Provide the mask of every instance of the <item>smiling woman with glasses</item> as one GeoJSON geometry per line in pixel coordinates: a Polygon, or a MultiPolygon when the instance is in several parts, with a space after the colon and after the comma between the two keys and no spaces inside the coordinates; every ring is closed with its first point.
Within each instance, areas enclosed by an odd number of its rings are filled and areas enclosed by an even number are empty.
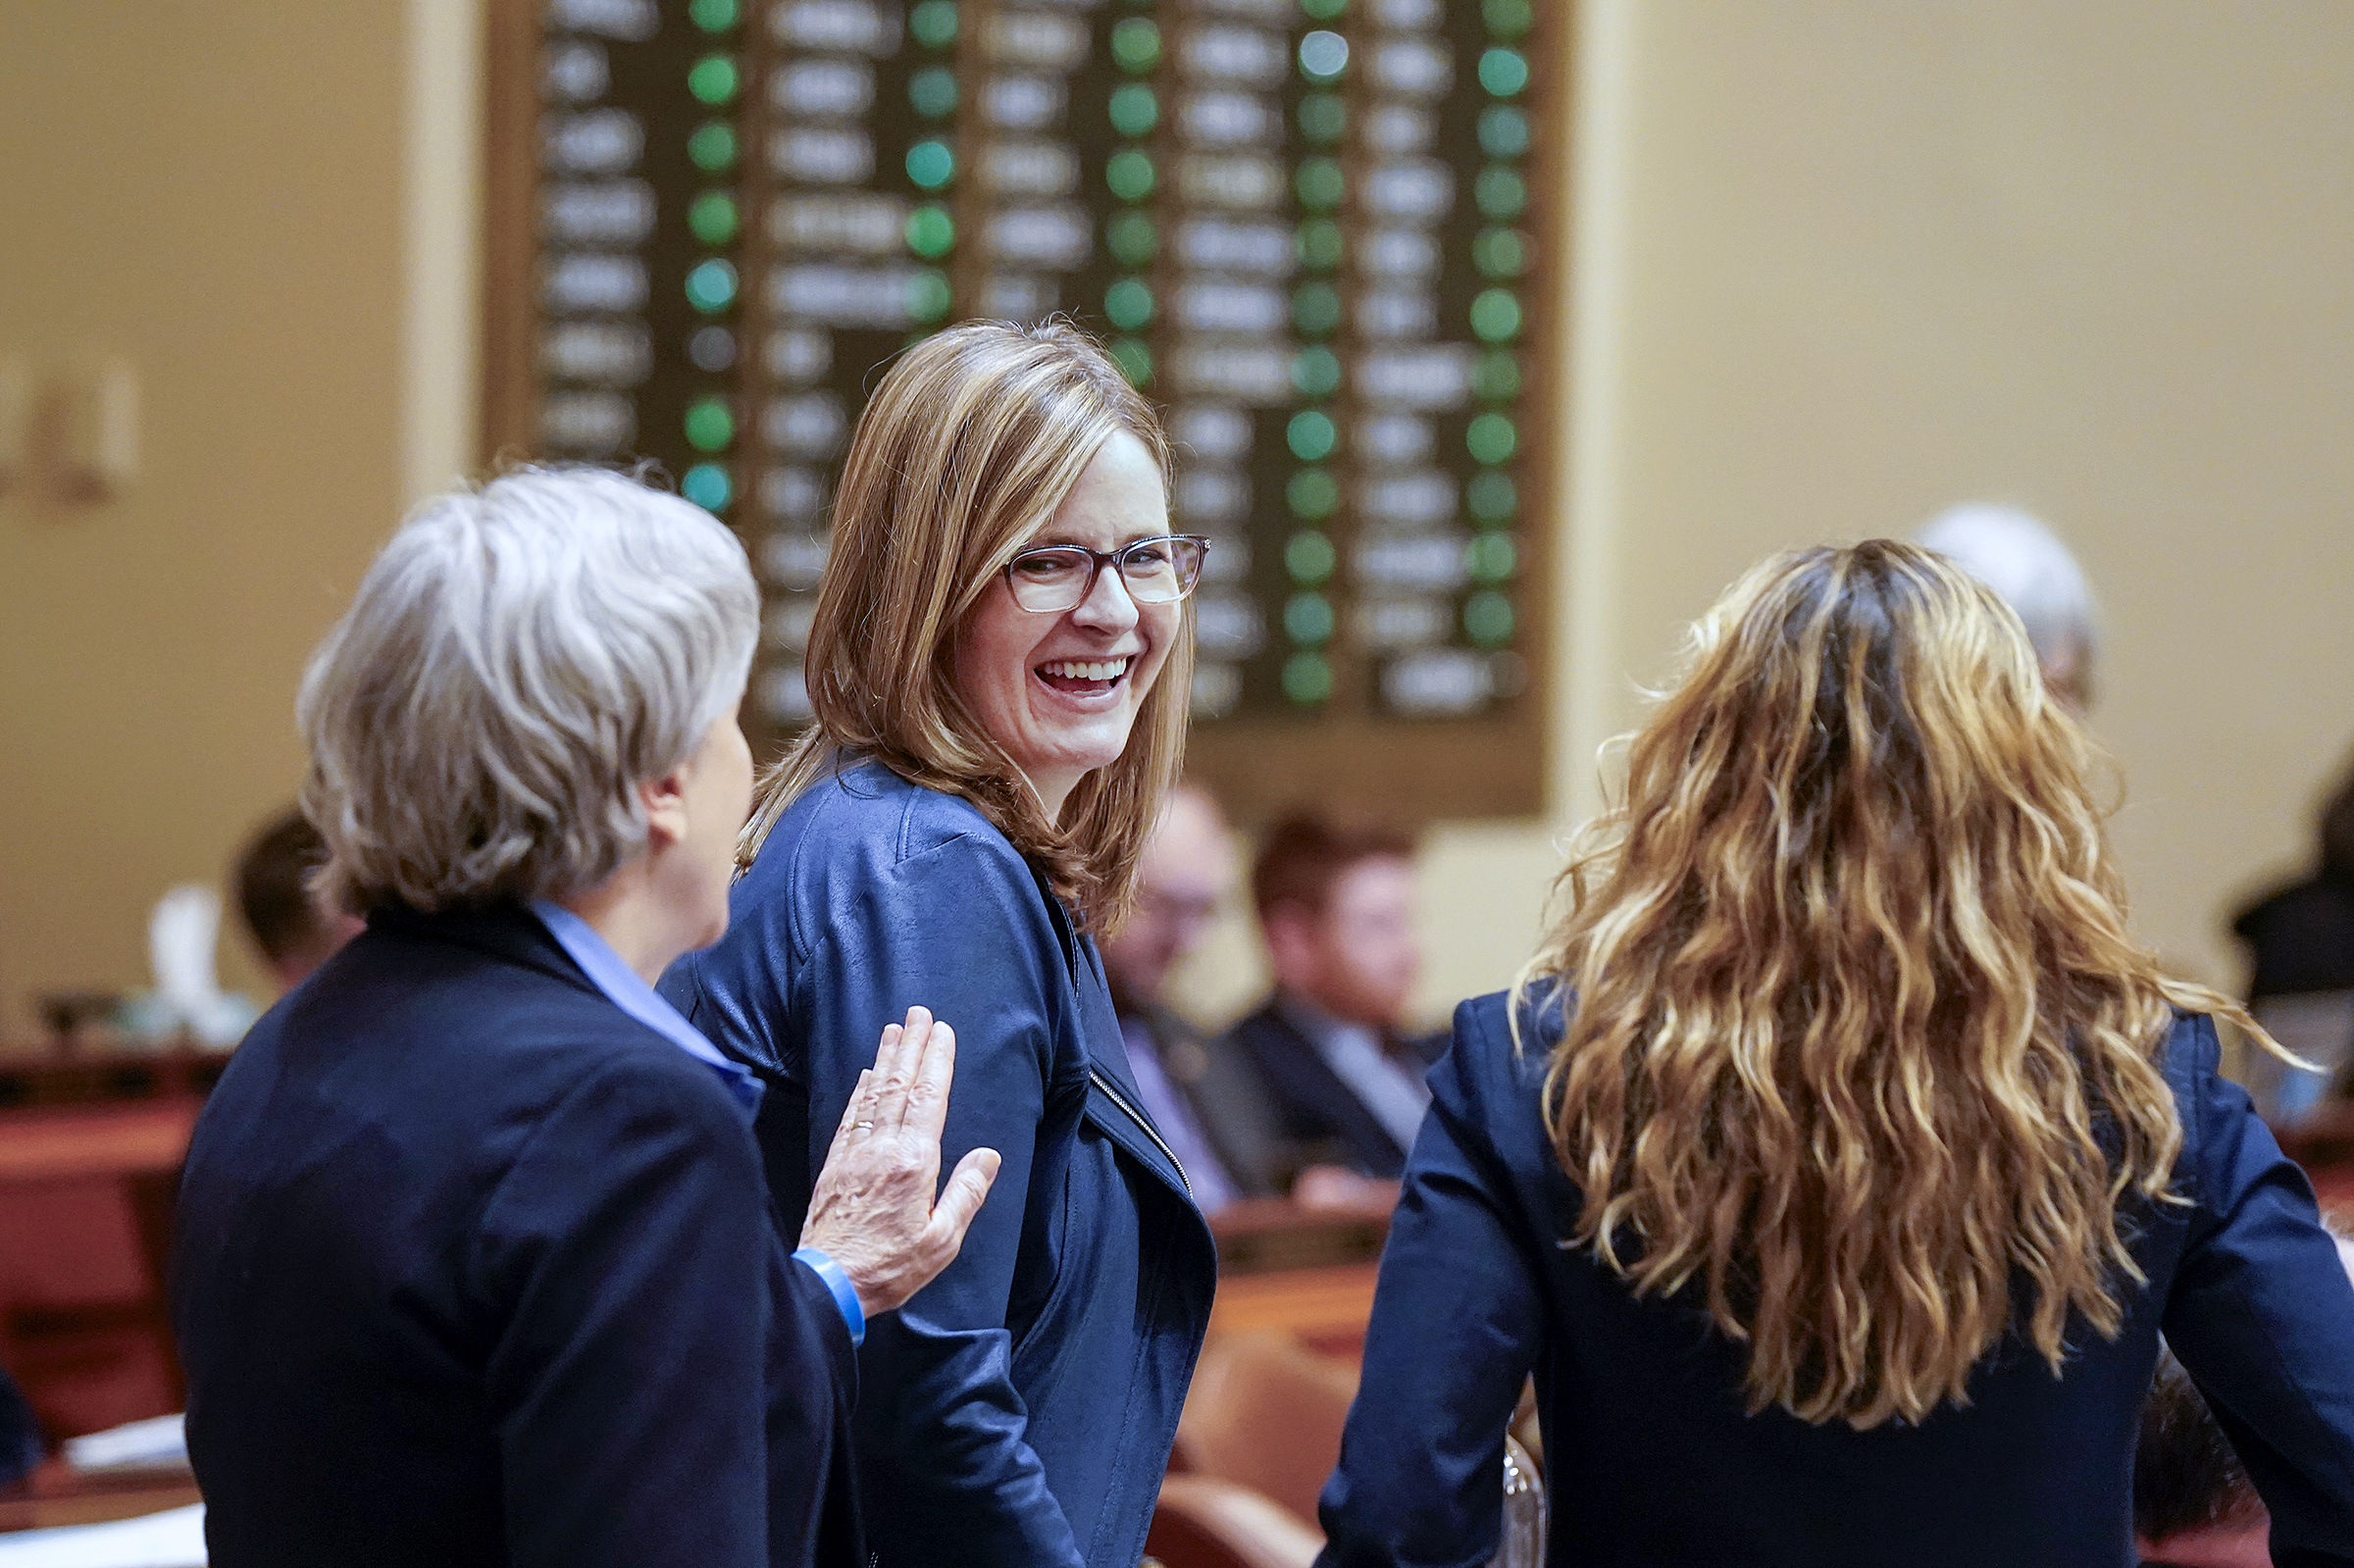
{"type": "Polygon", "coordinates": [[[780,1220],[795,1227],[825,1132],[840,1118],[881,1024],[920,999],[957,1031],[959,1059],[943,1158],[982,1145],[1003,1151],[998,1200],[981,1214],[956,1264],[868,1337],[862,1353],[856,1463],[878,1563],[1135,1568],[1210,1306],[1215,1251],[1174,1155],[1140,1104],[1095,939],[1124,916],[1146,840],[1181,760],[1193,661],[1188,608],[1207,544],[1168,530],[1166,443],[1150,409],[1101,351],[1072,328],[974,325],[940,333],[911,349],[882,380],[850,443],[804,667],[814,722],[761,784],[724,941],[673,970],[663,988],[701,1029],[769,1082],[758,1131],[780,1220]]]}

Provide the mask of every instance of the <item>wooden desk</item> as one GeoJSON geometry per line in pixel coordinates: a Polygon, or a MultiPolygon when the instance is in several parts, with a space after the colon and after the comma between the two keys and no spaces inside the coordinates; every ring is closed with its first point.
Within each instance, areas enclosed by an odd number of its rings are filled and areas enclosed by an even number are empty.
{"type": "Polygon", "coordinates": [[[1208,1330],[1213,1335],[1272,1330],[1288,1334],[1318,1353],[1356,1364],[1361,1360],[1378,1267],[1374,1262],[1229,1277],[1219,1282],[1208,1330]]]}
{"type": "Polygon", "coordinates": [[[26,1110],[0,1110],[0,1184],[25,1184],[76,1179],[164,1175],[177,1170],[183,1158],[201,1101],[185,1097],[114,1106],[26,1110]]]}
{"type": "Polygon", "coordinates": [[[77,1474],[61,1460],[51,1460],[21,1481],[0,1488],[0,1532],[98,1523],[136,1517],[202,1501],[191,1472],[184,1465],[121,1470],[93,1475],[77,1474]]]}
{"type": "Polygon", "coordinates": [[[201,1101],[182,1097],[104,1106],[0,1111],[0,1360],[16,1378],[52,1440],[178,1409],[184,1397],[163,1290],[179,1168],[201,1101]]]}
{"type": "Polygon", "coordinates": [[[0,1109],[139,1102],[208,1094],[229,1060],[229,1053],[185,1049],[138,1050],[105,1046],[63,1056],[52,1047],[0,1043],[0,1109]]]}

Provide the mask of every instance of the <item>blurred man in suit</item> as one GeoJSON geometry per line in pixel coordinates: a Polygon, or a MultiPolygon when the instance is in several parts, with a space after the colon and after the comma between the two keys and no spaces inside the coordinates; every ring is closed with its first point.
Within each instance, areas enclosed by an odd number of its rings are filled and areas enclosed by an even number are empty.
{"type": "Polygon", "coordinates": [[[1137,903],[1126,924],[1100,944],[1134,1077],[1148,1109],[1173,1148],[1203,1210],[1211,1214],[1238,1198],[1277,1195],[1292,1174],[1264,1085],[1246,1056],[1228,1041],[1208,1039],[1165,1004],[1169,972],[1199,941],[1238,880],[1228,828],[1212,797],[1190,784],[1172,791],[1141,860],[1137,903]]]}
{"type": "MultiPolygon", "coordinates": [[[[1429,1098],[1422,1074],[1445,1043],[1445,1036],[1410,1040],[1399,1028],[1422,960],[1416,931],[1412,837],[1379,824],[1339,825],[1305,813],[1277,822],[1263,840],[1253,871],[1253,893],[1276,987],[1264,1004],[1235,1026],[1230,1037],[1248,1053],[1276,1098],[1286,1136],[1302,1148],[1304,1162],[1333,1165],[1388,1184],[1399,1176],[1429,1098]]],[[[1339,1198],[1320,1190],[1294,1194],[1311,1202],[1339,1198]]]]}

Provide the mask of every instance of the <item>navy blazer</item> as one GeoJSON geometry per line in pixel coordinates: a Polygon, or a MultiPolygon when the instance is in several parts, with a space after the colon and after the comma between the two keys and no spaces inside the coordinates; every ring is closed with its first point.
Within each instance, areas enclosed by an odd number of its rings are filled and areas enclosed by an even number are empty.
{"type": "Polygon", "coordinates": [[[510,905],[471,915],[379,911],[366,932],[253,1027],[200,1116],[185,1166],[173,1275],[176,1325],[188,1387],[187,1434],[216,1568],[303,1563],[353,1565],[849,1565],[862,1562],[846,1445],[854,1372],[847,1331],[822,1282],[787,1255],[769,1224],[747,1114],[711,1069],[608,1001],[526,909],[510,905]]]}
{"type": "MultiPolygon", "coordinates": [[[[1271,996],[1260,1007],[1234,1024],[1228,1037],[1229,1044],[1247,1054],[1275,1102],[1294,1171],[1311,1164],[1342,1164],[1364,1176],[1386,1180],[1399,1178],[1408,1151],[1326,1062],[1313,1041],[1287,1016],[1278,996],[1271,996]]],[[[1403,1041],[1417,1068],[1433,1061],[1446,1049],[1447,1036],[1441,1033],[1403,1041]]]]}
{"type": "Polygon", "coordinates": [[[1176,1164],[1139,1104],[1100,960],[1030,865],[974,806],[866,764],[816,784],[783,814],[734,892],[731,931],[719,945],[675,965],[662,989],[716,1043],[756,1069],[771,1086],[757,1125],[781,1226],[796,1235],[815,1167],[884,1027],[921,1003],[956,1030],[958,1061],[943,1146],[944,1165],[976,1145],[998,1148],[1004,1164],[957,1260],[901,1310],[872,1325],[860,1357],[863,1394],[854,1422],[868,1536],[883,1567],[1133,1568],[1140,1556],[1214,1290],[1214,1245],[1176,1164]]]}
{"type": "Polygon", "coordinates": [[[2161,1330],[2202,1390],[2271,1510],[2275,1561],[2299,1568],[2354,1563],[2354,1293],[2301,1174],[2281,1154],[2240,1089],[2218,1076],[2216,1034],[2206,1017],[2178,1017],[2164,1057],[2185,1129],[2175,1187],[2187,1205],[2157,1205],[2141,1218],[2134,1255],[2149,1276],[2115,1341],[2080,1328],[2061,1379],[2016,1343],[2002,1347],[1973,1376],[1968,1408],[1942,1407],[1918,1427],[1808,1426],[1776,1408],[1747,1417],[1739,1389],[1746,1358],[1687,1297],[1641,1302],[1586,1249],[1561,1246],[1578,1202],[1548,1142],[1538,1097],[1558,1009],[1515,1056],[1501,994],[1458,1008],[1452,1053],[1431,1073],[1433,1095],[1383,1259],[1360,1389],[1320,1511],[1331,1539],[1319,1568],[1485,1564],[1498,1542],[1503,1432],[1526,1375],[1536,1373],[1555,1568],[1868,1564],[1930,1568],[2128,1568],[2133,1559],[2130,1485],[2139,1411],[2151,1381],[2161,1330]]]}

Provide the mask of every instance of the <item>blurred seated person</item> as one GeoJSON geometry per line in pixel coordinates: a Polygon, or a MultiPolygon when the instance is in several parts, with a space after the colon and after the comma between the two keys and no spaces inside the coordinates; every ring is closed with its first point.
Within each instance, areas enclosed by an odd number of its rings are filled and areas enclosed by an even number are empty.
{"type": "Polygon", "coordinates": [[[1913,542],[1951,559],[2004,600],[2026,628],[2047,689],[2075,717],[2087,713],[2093,699],[2097,634],[2089,586],[2081,568],[2063,541],[2043,523],[2019,508],[1970,502],[1948,509],[1919,531],[1913,542]]]}
{"type": "Polygon", "coordinates": [[[2270,1516],[2219,1423],[2178,1360],[2168,1350],[2162,1354],[2141,1418],[2132,1477],[2135,1547],[2144,1568],[2270,1568],[2270,1516]]]}
{"type": "Polygon", "coordinates": [[[310,888],[310,880],[329,857],[325,841],[298,808],[289,808],[271,820],[238,855],[232,871],[238,912],[264,965],[282,991],[293,988],[366,926],[360,917],[328,907],[310,888]]]}
{"type": "MultiPolygon", "coordinates": [[[[1399,1026],[1420,967],[1411,835],[1383,824],[1336,824],[1310,813],[1280,820],[1266,835],[1254,865],[1252,890],[1275,986],[1266,1002],[1236,1025],[1229,1037],[1249,1054],[1273,1097],[1284,1135],[1308,1162],[1380,1182],[1391,1197],[1429,1100],[1422,1075],[1446,1044],[1445,1035],[1409,1039],[1399,1026]]],[[[1349,1183],[1318,1170],[1305,1173],[1293,1195],[1306,1202],[1346,1202],[1349,1183]]]]}
{"type": "Polygon", "coordinates": [[[1240,1198],[1278,1195],[1290,1172],[1263,1083],[1233,1041],[1209,1039],[1165,1004],[1171,969],[1197,945],[1237,880],[1228,827],[1211,796],[1186,784],[1172,791],[1140,860],[1136,902],[1125,923],[1100,944],[1131,1068],[1146,1107],[1170,1144],[1203,1213],[1212,1213],[1240,1198]]]}
{"type": "Polygon", "coordinates": [[[2280,1042],[2323,1070],[2310,1074],[2268,1058],[2248,1064],[2259,1106],[2277,1120],[2293,1120],[2311,1109],[2334,1076],[2336,1098],[2354,1092],[2354,772],[2349,773],[2324,807],[2319,826],[2319,865],[2315,874],[2258,899],[2238,913],[2231,930],[2250,947],[2254,967],[2247,989],[2252,1012],[2280,1042]]]}

